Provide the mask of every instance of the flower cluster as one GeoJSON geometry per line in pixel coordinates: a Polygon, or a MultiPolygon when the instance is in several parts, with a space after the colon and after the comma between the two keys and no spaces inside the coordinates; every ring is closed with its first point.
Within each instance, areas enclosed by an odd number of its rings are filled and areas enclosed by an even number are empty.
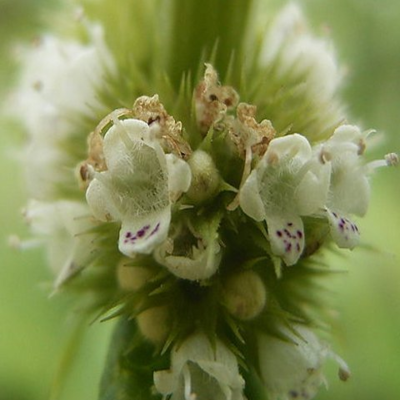
{"type": "MultiPolygon", "coordinates": [[[[370,131],[364,132],[357,126],[343,123],[343,112],[335,97],[342,75],[326,42],[311,35],[298,7],[289,5],[276,19],[246,69],[246,83],[239,73],[221,84],[216,68],[205,62],[203,77],[191,83],[189,78],[178,89],[158,78],[144,86],[136,85],[139,66],[129,69],[116,49],[108,45],[100,27],[86,24],[86,44],[47,36],[25,55],[26,68],[15,103],[26,111],[24,121],[31,140],[26,153],[27,177],[33,200],[28,204],[25,216],[35,235],[47,246],[50,264],[56,272],[54,292],[74,291],[87,298],[86,308],[108,318],[135,319],[128,346],[109,362],[119,363],[133,375],[142,373],[150,378],[147,395],[180,400],[238,400],[255,398],[260,386],[270,400],[312,399],[325,380],[321,369],[329,357],[338,363],[342,381],[349,377],[348,367],[311,328],[327,316],[316,286],[329,268],[323,263],[323,250],[335,246],[351,250],[359,244],[360,232],[354,218],[366,215],[370,194],[369,176],[377,167],[397,164],[397,155],[389,154],[384,159],[367,163],[364,156],[370,131]],[[161,362],[139,369],[129,368],[131,349],[141,349],[161,362]],[[126,95],[127,82],[136,89],[126,95]],[[142,87],[150,88],[146,96],[142,94],[142,87]]],[[[105,386],[115,385],[115,379],[104,375],[105,386]]]]}

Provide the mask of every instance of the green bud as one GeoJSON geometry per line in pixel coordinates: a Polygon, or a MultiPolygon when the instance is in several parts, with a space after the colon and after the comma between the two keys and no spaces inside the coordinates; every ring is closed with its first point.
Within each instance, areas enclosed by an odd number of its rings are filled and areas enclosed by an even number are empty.
{"type": "Polygon", "coordinates": [[[266,303],[267,297],[266,289],[261,279],[257,273],[251,270],[247,270],[231,275],[224,284],[223,297],[223,302],[228,311],[237,318],[241,320],[249,320],[254,318],[259,315],[264,308],[266,303]]]}
{"type": "Polygon", "coordinates": [[[202,150],[196,150],[188,161],[192,174],[192,178],[191,185],[186,195],[195,203],[201,203],[208,200],[217,194],[220,183],[220,176],[218,171],[211,156],[202,150]]]}

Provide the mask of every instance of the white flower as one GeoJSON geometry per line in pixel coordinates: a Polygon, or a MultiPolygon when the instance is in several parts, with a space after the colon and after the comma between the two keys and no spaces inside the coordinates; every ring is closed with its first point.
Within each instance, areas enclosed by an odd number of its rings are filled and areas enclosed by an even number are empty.
{"type": "Polygon", "coordinates": [[[338,67],[335,55],[330,45],[327,41],[317,38],[310,34],[307,24],[300,8],[297,4],[289,3],[280,13],[277,17],[267,36],[263,46],[263,52],[261,57],[263,63],[270,64],[279,58],[279,67],[277,71],[278,75],[282,77],[289,75],[295,76],[304,80],[310,93],[322,101],[329,101],[339,86],[342,78],[342,73],[338,67]]]}
{"type": "Polygon", "coordinates": [[[86,45],[70,40],[64,40],[51,36],[45,36],[33,47],[24,51],[21,58],[23,69],[20,84],[10,101],[7,109],[18,118],[23,115],[22,120],[30,139],[23,161],[26,166],[27,182],[29,190],[34,197],[40,199],[45,199],[53,195],[56,184],[65,181],[65,166],[69,161],[62,141],[76,129],[76,118],[93,115],[94,110],[99,107],[99,101],[97,97],[97,90],[101,87],[106,74],[115,71],[114,60],[105,45],[100,27],[93,26],[88,30],[91,37],[90,43],[86,45]]]}
{"type": "Polygon", "coordinates": [[[149,126],[142,121],[134,119],[127,119],[122,121],[114,120],[115,125],[110,128],[105,135],[103,145],[104,158],[108,169],[102,172],[96,172],[87,190],[86,197],[89,205],[95,217],[102,221],[118,221],[122,223],[119,240],[119,248],[122,253],[130,257],[137,253],[151,253],[155,247],[164,241],[167,237],[171,216],[171,208],[170,191],[175,198],[176,193],[185,192],[190,184],[190,169],[183,160],[171,161],[172,154],[167,158],[158,142],[152,136],[149,126]]]}
{"type": "Polygon", "coordinates": [[[184,341],[183,344],[174,348],[171,355],[171,366],[170,370],[158,371],[154,373],[154,381],[156,389],[163,395],[165,399],[168,395],[172,395],[170,400],[244,400],[243,392],[244,381],[239,373],[237,361],[235,356],[218,338],[214,347],[204,334],[195,334],[184,341]]]}
{"type": "Polygon", "coordinates": [[[361,162],[361,156],[365,146],[363,134],[357,126],[347,125],[343,125],[336,129],[330,139],[321,146],[321,152],[320,156],[323,161],[331,163],[332,167],[331,182],[330,184],[329,195],[326,206],[326,211],[331,231],[332,237],[339,247],[346,248],[353,248],[359,243],[359,231],[357,225],[348,216],[353,215],[364,216],[368,207],[370,195],[370,187],[367,174],[368,170],[361,162]]]}
{"type": "Polygon", "coordinates": [[[318,212],[325,205],[328,191],[330,172],[330,165],[321,163],[314,157],[309,142],[302,136],[298,134],[272,139],[264,156],[245,182],[239,193],[240,206],[246,214],[257,221],[266,220],[272,252],[282,258],[288,266],[296,263],[304,248],[304,230],[301,216],[311,215],[318,212]]]}
{"type": "Polygon", "coordinates": [[[59,288],[68,280],[89,264],[95,249],[93,242],[93,235],[88,232],[95,226],[90,217],[90,211],[85,203],[73,201],[42,202],[31,200],[28,205],[25,213],[25,217],[36,237],[46,244],[47,254],[49,260],[49,264],[57,276],[54,285],[55,289],[59,288]]]}
{"type": "Polygon", "coordinates": [[[154,256],[157,262],[166,267],[172,273],[179,278],[198,281],[207,279],[214,275],[220,264],[222,257],[221,247],[218,242],[218,235],[217,230],[219,225],[210,221],[203,224],[195,231],[192,226],[189,230],[179,228],[177,234],[167,240],[154,252],[154,256]]]}
{"type": "Polygon", "coordinates": [[[326,344],[320,341],[314,333],[309,329],[301,325],[297,325],[293,327],[297,333],[297,335],[287,328],[282,329],[282,333],[287,337],[287,341],[282,339],[264,334],[258,334],[259,364],[261,376],[271,400],[280,400],[299,399],[305,400],[311,399],[316,395],[319,388],[325,381],[322,368],[327,358],[333,358],[339,365],[339,375],[342,380],[346,380],[350,376],[350,372],[346,363],[329,349],[326,344]]]}
{"type": "Polygon", "coordinates": [[[336,129],[334,133],[327,142],[320,146],[320,158],[325,162],[330,162],[332,166],[332,174],[326,211],[331,231],[331,236],[339,247],[353,249],[359,242],[360,234],[357,225],[351,219],[351,215],[364,216],[368,208],[370,196],[370,190],[369,175],[377,168],[384,166],[392,166],[398,164],[398,158],[396,154],[389,154],[382,160],[378,160],[365,164],[362,158],[366,145],[367,136],[370,132],[361,132],[358,126],[350,125],[342,125],[336,129]]]}
{"type": "Polygon", "coordinates": [[[101,28],[93,25],[90,30],[91,41],[86,45],[70,40],[63,40],[57,37],[47,36],[40,39],[38,43],[23,54],[24,67],[19,90],[15,94],[17,104],[24,112],[24,122],[32,137],[40,136],[48,140],[68,134],[74,126],[73,113],[80,115],[92,115],[95,108],[99,106],[97,91],[107,73],[111,73],[115,68],[113,59],[105,45],[101,28]]]}

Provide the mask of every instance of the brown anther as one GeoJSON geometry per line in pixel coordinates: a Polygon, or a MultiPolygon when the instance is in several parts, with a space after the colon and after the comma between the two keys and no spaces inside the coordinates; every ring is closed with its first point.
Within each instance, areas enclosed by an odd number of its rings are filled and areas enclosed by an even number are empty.
{"type": "Polygon", "coordinates": [[[194,97],[196,109],[196,114],[198,126],[202,133],[206,134],[212,126],[224,119],[228,110],[236,106],[239,100],[239,97],[236,91],[230,86],[223,86],[219,83],[217,73],[213,67],[209,64],[206,64],[206,68],[203,79],[197,86],[194,93],[194,97]]]}
{"type": "Polygon", "coordinates": [[[359,149],[358,150],[357,154],[361,156],[362,155],[364,154],[366,148],[366,144],[364,139],[362,138],[361,138],[358,144],[359,149]]]}
{"type": "Polygon", "coordinates": [[[267,149],[269,144],[276,134],[276,132],[269,120],[264,120],[259,123],[255,120],[256,112],[256,106],[245,103],[240,103],[237,108],[237,120],[236,124],[232,124],[230,131],[231,138],[237,147],[240,156],[244,159],[247,148],[251,148],[253,154],[256,154],[260,156],[264,155],[267,149]]]}
{"type": "Polygon", "coordinates": [[[44,85],[43,86],[43,82],[39,80],[38,80],[33,83],[33,89],[38,92],[42,90],[44,85]]]}
{"type": "Polygon", "coordinates": [[[268,159],[268,164],[273,165],[275,165],[279,163],[279,159],[278,155],[274,152],[271,151],[269,154],[268,159]]]}
{"type": "Polygon", "coordinates": [[[89,184],[93,177],[93,171],[99,172],[107,170],[107,166],[105,160],[103,150],[103,138],[100,134],[97,129],[90,133],[87,140],[88,146],[88,158],[77,166],[77,176],[80,183],[81,189],[86,190],[89,184]]]}
{"type": "Polygon", "coordinates": [[[340,368],[338,372],[339,379],[344,382],[345,382],[349,379],[351,375],[349,371],[350,370],[348,370],[341,368],[340,368]]]}
{"type": "Polygon", "coordinates": [[[323,149],[322,149],[319,155],[319,161],[323,164],[325,164],[331,161],[332,157],[331,154],[323,149]]]}
{"type": "Polygon", "coordinates": [[[192,151],[189,145],[182,135],[182,123],[178,121],[177,123],[174,118],[169,115],[160,101],[158,95],[151,96],[153,97],[143,96],[139,97],[135,102],[132,110],[134,117],[145,122],[153,129],[156,134],[156,137],[160,139],[163,147],[165,151],[173,153],[182,158],[188,158],[192,151]]]}

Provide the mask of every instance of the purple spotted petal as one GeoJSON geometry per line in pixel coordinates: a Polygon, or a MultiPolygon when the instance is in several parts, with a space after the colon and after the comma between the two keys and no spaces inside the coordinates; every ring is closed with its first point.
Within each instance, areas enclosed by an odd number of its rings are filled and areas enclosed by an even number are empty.
{"type": "Polygon", "coordinates": [[[150,215],[145,218],[139,218],[123,222],[120,232],[119,241],[119,250],[124,254],[131,258],[135,253],[150,254],[156,246],[162,243],[167,237],[170,220],[170,207],[167,208],[157,213],[150,215]]]}
{"type": "Polygon", "coordinates": [[[358,228],[356,224],[349,219],[338,212],[327,209],[326,211],[330,227],[331,236],[336,243],[340,248],[347,248],[352,249],[358,245],[360,237],[360,233],[358,228]]]}
{"type": "Polygon", "coordinates": [[[283,218],[273,217],[275,218],[267,218],[267,224],[272,250],[275,255],[282,257],[286,265],[292,265],[296,263],[303,252],[304,246],[304,233],[303,224],[301,218],[294,216],[293,217],[283,218]]]}

